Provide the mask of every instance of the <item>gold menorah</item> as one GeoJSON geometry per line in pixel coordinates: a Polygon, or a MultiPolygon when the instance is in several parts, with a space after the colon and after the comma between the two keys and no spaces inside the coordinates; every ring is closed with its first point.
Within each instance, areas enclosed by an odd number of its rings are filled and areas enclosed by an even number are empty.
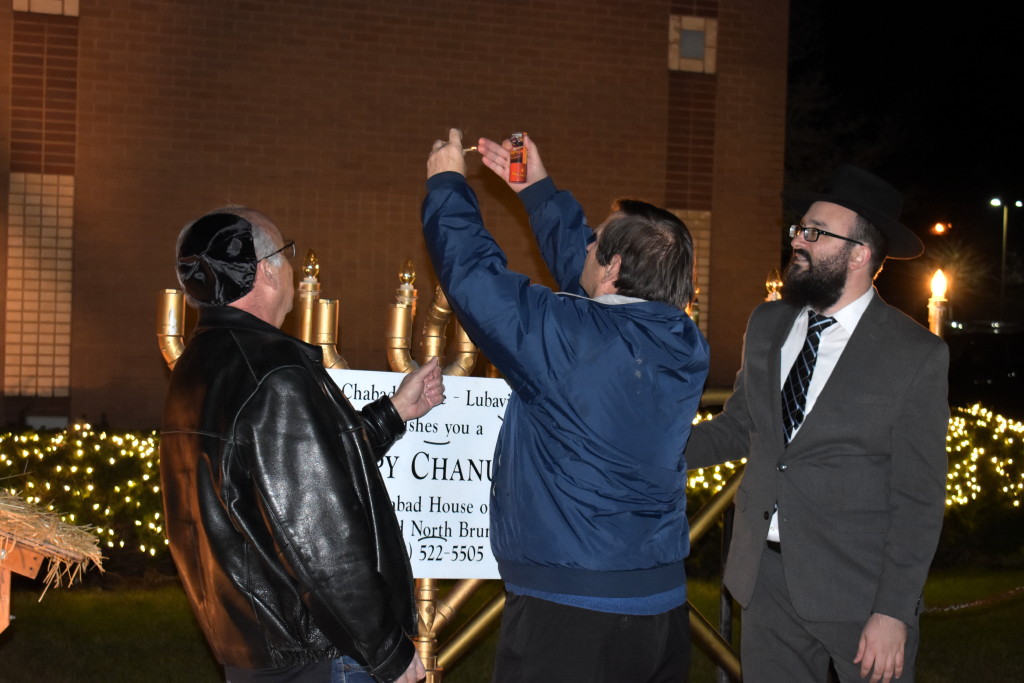
{"type": "MultiPolygon", "coordinates": [[[[413,285],[415,278],[412,259],[407,259],[399,272],[400,284],[396,291],[388,325],[387,354],[389,365],[395,372],[409,372],[419,366],[411,357],[411,341],[410,332],[415,314],[417,292],[413,285]]],[[[431,305],[426,314],[421,335],[422,363],[438,356],[443,365],[446,345],[446,330],[453,312],[441,287],[437,285],[431,305]]],[[[443,370],[444,375],[467,376],[473,372],[478,356],[478,349],[465,332],[456,317],[455,323],[453,360],[443,370]]]]}

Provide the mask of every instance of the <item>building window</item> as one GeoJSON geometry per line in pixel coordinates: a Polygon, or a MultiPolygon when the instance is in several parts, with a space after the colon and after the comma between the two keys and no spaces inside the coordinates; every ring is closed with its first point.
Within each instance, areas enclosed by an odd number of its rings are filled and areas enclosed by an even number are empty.
{"type": "MultiPolygon", "coordinates": [[[[16,0],[11,49],[10,173],[6,210],[6,279],[2,293],[4,324],[2,351],[3,389],[8,409],[11,397],[68,399],[70,392],[73,224],[74,220],[78,42],[78,0],[16,0]]],[[[44,410],[60,410],[52,400],[44,410]]],[[[32,410],[42,404],[31,402],[32,410]]]]}
{"type": "Polygon", "coordinates": [[[74,202],[74,178],[70,176],[12,173],[9,196],[8,260],[7,265],[4,394],[12,396],[67,397],[70,389],[70,369],[72,285],[72,218],[74,202]]]}
{"type": "Polygon", "coordinates": [[[39,14],[44,14],[70,16],[79,16],[79,0],[13,0],[13,11],[29,12],[39,14]]]}
{"type": "Polygon", "coordinates": [[[716,72],[717,44],[717,19],[677,15],[671,15],[669,29],[668,64],[670,70],[711,74],[716,72]]]}

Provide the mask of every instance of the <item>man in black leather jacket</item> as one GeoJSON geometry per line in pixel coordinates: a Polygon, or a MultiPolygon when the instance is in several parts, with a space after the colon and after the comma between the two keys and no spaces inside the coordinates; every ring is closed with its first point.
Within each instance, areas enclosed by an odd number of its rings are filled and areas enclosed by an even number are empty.
{"type": "Polygon", "coordinates": [[[185,227],[178,240],[178,275],[190,302],[201,312],[196,332],[172,372],[161,440],[161,475],[169,546],[196,616],[217,659],[224,664],[228,683],[256,681],[369,681],[414,683],[425,673],[410,638],[416,629],[411,570],[400,530],[376,463],[405,430],[405,421],[421,416],[443,400],[443,386],[436,360],[405,377],[393,397],[385,397],[356,412],[321,366],[321,351],[278,330],[294,299],[293,271],[286,257],[295,251],[266,216],[250,209],[228,208],[207,215],[185,227]]]}

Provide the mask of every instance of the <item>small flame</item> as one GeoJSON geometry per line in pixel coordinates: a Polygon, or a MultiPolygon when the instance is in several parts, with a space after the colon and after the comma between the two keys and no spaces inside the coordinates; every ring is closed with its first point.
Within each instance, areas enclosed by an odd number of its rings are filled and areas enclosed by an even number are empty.
{"type": "Polygon", "coordinates": [[[767,294],[766,301],[772,301],[781,298],[780,291],[783,285],[783,281],[777,269],[772,269],[765,283],[767,294]]]}
{"type": "Polygon", "coordinates": [[[931,280],[931,286],[932,298],[937,299],[944,299],[946,294],[947,286],[947,278],[941,269],[938,269],[933,276],[931,280]]]}

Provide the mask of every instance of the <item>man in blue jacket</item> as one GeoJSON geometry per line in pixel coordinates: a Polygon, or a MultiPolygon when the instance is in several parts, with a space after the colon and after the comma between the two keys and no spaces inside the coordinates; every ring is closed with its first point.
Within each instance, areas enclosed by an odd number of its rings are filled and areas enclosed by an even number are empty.
{"type": "MultiPolygon", "coordinates": [[[[508,594],[495,668],[494,681],[572,681],[645,682],[685,680],[689,666],[689,638],[684,561],[689,549],[685,499],[686,464],[683,452],[708,369],[708,345],[684,310],[693,295],[693,243],[683,223],[669,212],[642,202],[624,201],[596,231],[587,226],[580,205],[568,192],[558,191],[546,173],[535,145],[527,138],[528,170],[526,183],[508,183],[522,200],[544,257],[562,292],[557,294],[508,269],[505,255],[483,225],[475,195],[467,184],[461,133],[453,128],[447,142],[437,141],[428,160],[427,195],[423,205],[424,234],[438,277],[465,329],[508,380],[513,390],[496,448],[491,505],[491,543],[508,594]]],[[[485,165],[507,180],[510,144],[481,139],[477,144],[485,165]]]]}

